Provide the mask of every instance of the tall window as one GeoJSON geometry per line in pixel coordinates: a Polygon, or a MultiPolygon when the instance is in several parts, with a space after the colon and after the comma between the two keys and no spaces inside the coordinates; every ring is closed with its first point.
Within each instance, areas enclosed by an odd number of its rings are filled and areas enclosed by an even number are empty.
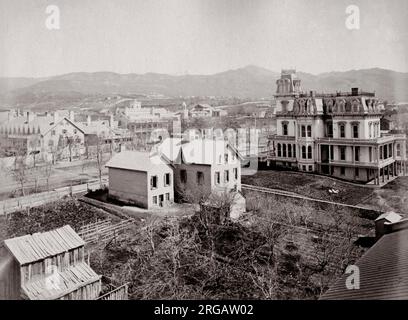
{"type": "Polygon", "coordinates": [[[330,160],[334,160],[334,146],[332,145],[330,145],[330,160]]]}
{"type": "Polygon", "coordinates": [[[227,165],[228,161],[228,153],[225,153],[224,156],[224,161],[227,165]]]}
{"type": "Polygon", "coordinates": [[[170,184],[170,173],[166,173],[164,176],[164,186],[169,186],[170,184]]]}
{"type": "Polygon", "coordinates": [[[215,182],[216,184],[220,184],[220,172],[215,172],[215,182]]]}
{"type": "Polygon", "coordinates": [[[283,144],[283,157],[286,157],[287,156],[286,149],[286,144],[283,144]]]}
{"type": "Polygon", "coordinates": [[[345,175],[345,167],[341,167],[340,169],[340,173],[341,175],[345,175]]]}
{"type": "Polygon", "coordinates": [[[288,125],[287,123],[283,123],[282,126],[283,135],[288,135],[288,125]]]}
{"type": "Polygon", "coordinates": [[[311,137],[312,135],[312,130],[311,125],[308,125],[307,128],[307,137],[311,137]]]}
{"type": "Polygon", "coordinates": [[[339,147],[340,155],[340,160],[346,160],[346,147],[342,146],[339,147]]]}
{"type": "Polygon", "coordinates": [[[358,161],[359,161],[360,157],[360,148],[361,147],[357,146],[355,148],[355,153],[354,155],[355,159],[353,160],[358,161]]]}
{"type": "Polygon", "coordinates": [[[359,168],[355,168],[355,176],[358,177],[359,177],[359,168]]]}
{"type": "Polygon", "coordinates": [[[302,137],[306,137],[306,129],[304,125],[302,125],[301,128],[301,135],[302,137]]]}
{"type": "Polygon", "coordinates": [[[288,146],[288,157],[291,158],[292,156],[292,148],[290,143],[288,146]]]}
{"type": "Polygon", "coordinates": [[[399,158],[401,155],[401,148],[400,144],[397,144],[396,147],[396,154],[399,158]]]}
{"type": "Polygon", "coordinates": [[[157,176],[152,176],[151,179],[151,189],[153,189],[157,188],[158,184],[157,183],[158,181],[157,176]]]}
{"type": "Polygon", "coordinates": [[[203,172],[199,171],[197,171],[197,183],[198,185],[202,185],[204,182],[204,176],[203,172]]]}
{"type": "Polygon", "coordinates": [[[339,125],[340,137],[341,138],[345,138],[345,123],[344,125],[343,123],[339,125]]]}
{"type": "Polygon", "coordinates": [[[278,157],[281,157],[281,145],[282,144],[278,143],[277,148],[278,153],[278,157]]]}
{"type": "Polygon", "coordinates": [[[180,170],[180,179],[182,183],[186,183],[187,181],[187,171],[185,170],[180,170]]]}
{"type": "Polygon", "coordinates": [[[333,136],[333,127],[332,123],[328,123],[327,126],[327,137],[328,137],[332,138],[333,136]]]}
{"type": "Polygon", "coordinates": [[[394,156],[392,154],[392,144],[389,144],[388,147],[388,153],[389,157],[390,157],[394,156]]]}
{"type": "Polygon", "coordinates": [[[372,133],[372,122],[370,122],[369,125],[369,138],[372,138],[373,134],[372,133]]]}
{"type": "Polygon", "coordinates": [[[302,146],[302,158],[305,159],[306,159],[306,146],[302,146]]]}
{"type": "Polygon", "coordinates": [[[312,159],[312,147],[310,146],[308,146],[308,159],[312,159]]]}
{"type": "Polygon", "coordinates": [[[225,170],[224,173],[224,182],[227,183],[229,182],[229,170],[225,170]]]}
{"type": "Polygon", "coordinates": [[[380,158],[382,161],[383,157],[383,146],[380,146],[379,152],[380,154],[380,158]]]}
{"type": "Polygon", "coordinates": [[[237,180],[238,178],[238,168],[233,168],[234,179],[237,180]]]}
{"type": "Polygon", "coordinates": [[[296,158],[296,146],[297,145],[293,144],[293,157],[296,158]]]}
{"type": "Polygon", "coordinates": [[[358,124],[353,124],[352,126],[353,138],[358,138],[359,136],[359,131],[358,133],[359,129],[358,131],[359,127],[358,124]]]}
{"type": "Polygon", "coordinates": [[[372,147],[369,147],[369,162],[372,162],[372,147]]]}

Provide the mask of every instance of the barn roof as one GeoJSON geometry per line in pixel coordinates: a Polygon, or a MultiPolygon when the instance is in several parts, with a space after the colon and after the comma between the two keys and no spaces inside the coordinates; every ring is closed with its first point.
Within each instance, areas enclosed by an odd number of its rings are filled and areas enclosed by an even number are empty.
{"type": "Polygon", "coordinates": [[[25,283],[22,287],[23,290],[28,299],[33,300],[51,300],[60,298],[86,285],[99,281],[101,276],[97,275],[93,269],[86,263],[82,262],[61,271],[60,270],[56,270],[46,277],[37,277],[25,283]]]}
{"type": "Polygon", "coordinates": [[[21,265],[27,264],[60,254],[85,245],[85,243],[75,231],[68,225],[67,226],[46,232],[23,236],[5,240],[4,243],[8,249],[19,263],[21,265]]]}
{"type": "Polygon", "coordinates": [[[359,268],[360,284],[359,289],[349,290],[346,286],[346,279],[352,274],[345,274],[336,281],[322,297],[322,299],[337,300],[354,300],[373,299],[377,300],[400,299],[408,300],[408,228],[402,230],[393,232],[385,235],[378,240],[376,244],[367,251],[355,264],[359,268]]]}

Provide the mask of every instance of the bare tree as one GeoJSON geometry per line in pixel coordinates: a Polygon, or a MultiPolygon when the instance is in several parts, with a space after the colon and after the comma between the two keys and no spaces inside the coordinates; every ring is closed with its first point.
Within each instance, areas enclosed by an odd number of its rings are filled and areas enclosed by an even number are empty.
{"type": "Polygon", "coordinates": [[[27,157],[25,152],[17,152],[15,156],[14,168],[12,170],[11,168],[11,173],[14,179],[20,186],[21,192],[24,197],[25,195],[25,185],[28,180],[29,172],[30,171],[28,166],[26,162],[27,162],[27,157]]]}
{"type": "Polygon", "coordinates": [[[99,137],[96,141],[96,149],[95,153],[96,159],[95,164],[98,172],[98,176],[100,184],[100,187],[103,188],[102,179],[103,170],[105,165],[107,161],[107,159],[105,159],[104,154],[103,146],[99,137]]]}
{"type": "Polygon", "coordinates": [[[49,185],[49,181],[52,174],[52,169],[53,169],[52,165],[53,165],[52,161],[47,161],[44,166],[43,169],[44,176],[46,180],[46,185],[48,193],[50,190],[49,185]]]}
{"type": "Polygon", "coordinates": [[[29,139],[28,143],[30,148],[30,154],[32,155],[33,161],[33,167],[36,167],[36,157],[39,152],[41,152],[37,149],[40,147],[41,140],[39,135],[34,135],[29,139]]]}

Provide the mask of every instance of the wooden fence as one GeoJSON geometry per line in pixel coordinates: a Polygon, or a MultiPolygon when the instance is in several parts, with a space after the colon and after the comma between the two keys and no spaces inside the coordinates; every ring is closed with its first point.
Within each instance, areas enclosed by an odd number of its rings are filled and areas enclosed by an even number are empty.
{"type": "Polygon", "coordinates": [[[127,283],[123,285],[99,297],[95,300],[128,300],[128,285],[127,283]]]}
{"type": "Polygon", "coordinates": [[[83,240],[89,244],[108,241],[118,236],[123,233],[123,231],[127,229],[135,223],[134,219],[123,220],[117,223],[113,224],[109,218],[105,220],[101,220],[94,223],[83,226],[78,230],[78,234],[83,240]]]}
{"type": "Polygon", "coordinates": [[[33,194],[22,197],[6,199],[7,200],[0,201],[0,215],[12,213],[24,209],[38,206],[58,200],[66,196],[87,192],[89,190],[96,190],[101,187],[99,182],[94,182],[90,183],[82,184],[59,188],[49,192],[45,192],[33,194]]]}

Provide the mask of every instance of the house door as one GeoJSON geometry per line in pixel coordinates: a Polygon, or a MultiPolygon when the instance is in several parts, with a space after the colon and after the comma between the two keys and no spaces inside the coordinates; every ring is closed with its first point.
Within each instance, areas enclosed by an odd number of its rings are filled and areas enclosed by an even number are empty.
{"type": "Polygon", "coordinates": [[[159,196],[159,206],[162,207],[163,207],[164,197],[164,195],[162,194],[160,195],[159,196]]]}

